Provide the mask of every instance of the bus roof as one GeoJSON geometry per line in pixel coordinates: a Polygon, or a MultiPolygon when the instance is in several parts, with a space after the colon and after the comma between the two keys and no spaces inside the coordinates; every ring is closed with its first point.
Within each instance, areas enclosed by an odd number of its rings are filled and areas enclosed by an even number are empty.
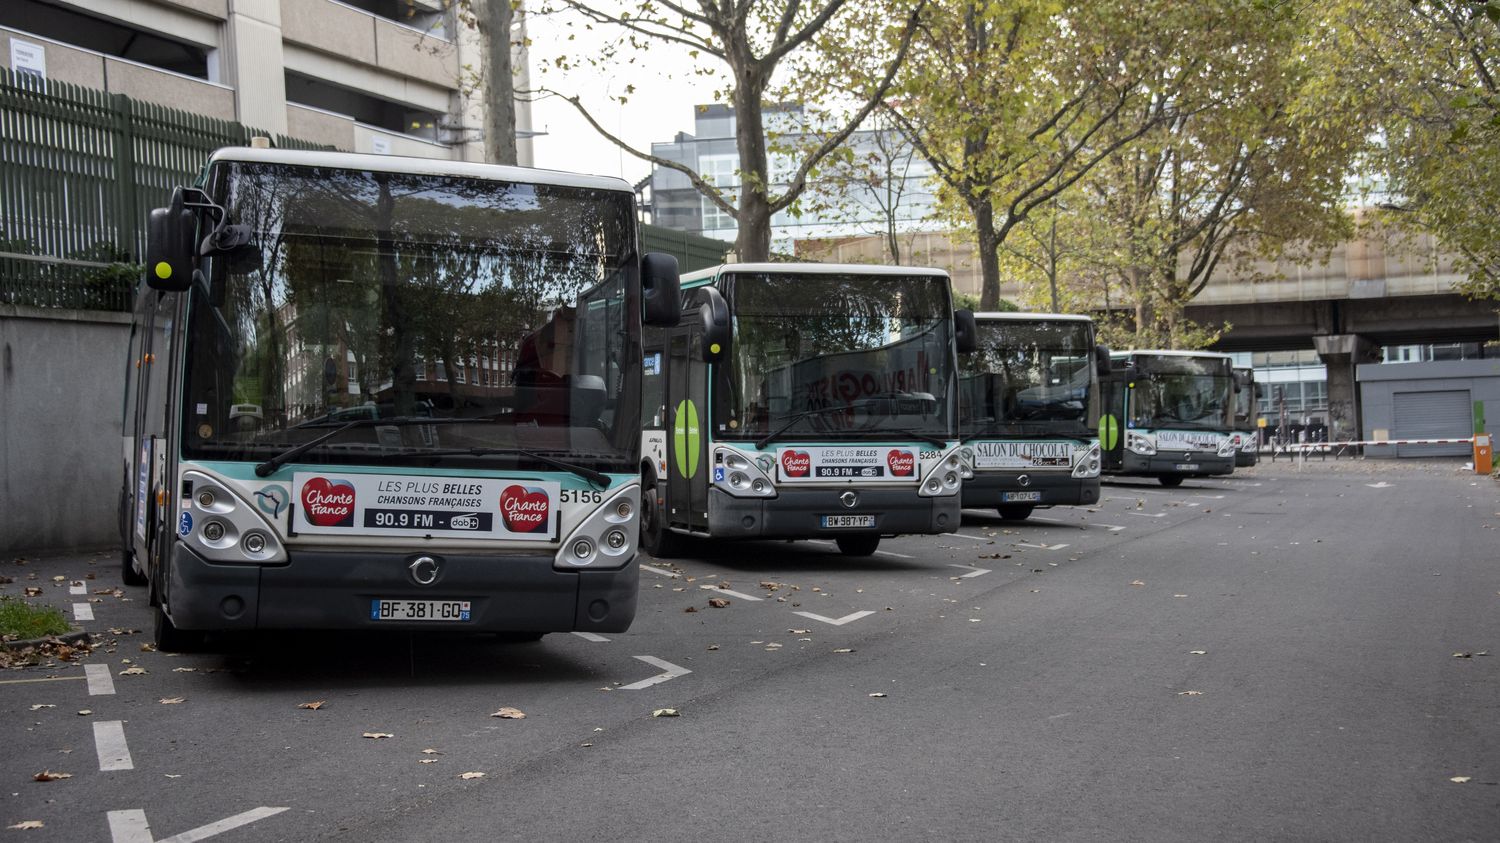
{"type": "Polygon", "coordinates": [[[577,174],[561,171],[455,161],[375,154],[240,147],[225,147],[217,150],[210,156],[209,163],[226,162],[250,162],[427,175],[463,177],[528,184],[540,184],[634,193],[629,183],[619,178],[577,174]]]}
{"type": "Polygon", "coordinates": [[[683,275],[681,281],[684,286],[713,280],[723,274],[744,273],[791,274],[834,274],[903,276],[920,275],[947,278],[949,274],[943,269],[925,267],[890,266],[867,264],[845,264],[794,262],[790,263],[751,263],[723,264],[698,270],[683,275]]]}
{"type": "Polygon", "coordinates": [[[974,314],[976,321],[998,321],[1003,320],[1026,321],[1067,321],[1092,322],[1092,318],[1088,315],[1033,312],[978,312],[974,314]]]}
{"type": "Polygon", "coordinates": [[[1123,357],[1133,355],[1174,356],[1231,359],[1230,354],[1208,351],[1194,351],[1159,349],[1134,349],[1130,350],[1112,352],[1111,357],[1123,357]]]}

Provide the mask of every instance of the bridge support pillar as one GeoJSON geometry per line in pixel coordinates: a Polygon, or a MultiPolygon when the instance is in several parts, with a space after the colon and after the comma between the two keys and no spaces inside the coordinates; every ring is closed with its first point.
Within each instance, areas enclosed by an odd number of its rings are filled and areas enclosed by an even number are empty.
{"type": "Polygon", "coordinates": [[[1313,337],[1315,347],[1327,370],[1327,385],[1329,409],[1329,434],[1332,441],[1362,439],[1362,426],[1356,368],[1359,364],[1378,360],[1379,347],[1365,337],[1354,334],[1332,334],[1313,337]]]}

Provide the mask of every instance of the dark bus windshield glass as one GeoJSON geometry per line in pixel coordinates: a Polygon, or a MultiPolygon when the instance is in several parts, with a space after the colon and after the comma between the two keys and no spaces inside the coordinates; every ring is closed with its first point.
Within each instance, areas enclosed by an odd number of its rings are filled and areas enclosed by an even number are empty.
{"type": "Polygon", "coordinates": [[[1077,433],[1089,431],[1093,425],[1093,391],[1095,376],[1091,323],[1076,320],[1034,321],[992,319],[979,322],[979,342],[975,352],[961,357],[960,409],[964,433],[978,432],[1015,433],[1048,430],[1077,433]]]}
{"type": "Polygon", "coordinates": [[[560,457],[601,470],[627,469],[638,438],[639,367],[621,364],[639,359],[635,265],[632,196],[611,191],[459,178],[232,162],[218,167],[211,181],[231,220],[253,228],[253,246],[244,254],[209,262],[209,288],[195,287],[190,302],[184,448],[190,458],[261,460],[353,420],[362,422],[298,458],[301,462],[374,462],[509,468],[526,461],[512,453],[476,455],[451,451],[522,449],[560,457]]]}
{"type": "Polygon", "coordinates": [[[789,434],[811,433],[823,438],[896,436],[899,431],[915,431],[934,436],[949,436],[950,311],[947,278],[934,276],[799,274],[735,274],[731,291],[734,327],[728,402],[718,402],[715,436],[756,438],[791,424],[789,434]]]}
{"type": "Polygon", "coordinates": [[[1226,358],[1168,355],[1135,355],[1132,421],[1136,427],[1220,430],[1229,430],[1233,384],[1229,362],[1226,358]]]}
{"type": "Polygon", "coordinates": [[[1236,369],[1233,374],[1240,391],[1235,394],[1234,411],[1235,428],[1243,430],[1254,427],[1254,421],[1258,408],[1259,389],[1253,378],[1253,370],[1245,369],[1236,369]]]}

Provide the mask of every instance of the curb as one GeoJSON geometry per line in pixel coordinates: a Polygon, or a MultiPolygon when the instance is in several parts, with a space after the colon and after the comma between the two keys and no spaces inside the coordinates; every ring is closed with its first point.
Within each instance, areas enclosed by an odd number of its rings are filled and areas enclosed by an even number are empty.
{"type": "Polygon", "coordinates": [[[12,651],[17,651],[49,644],[59,644],[72,645],[80,643],[88,643],[90,636],[86,630],[33,639],[9,641],[0,641],[0,649],[12,651]]]}

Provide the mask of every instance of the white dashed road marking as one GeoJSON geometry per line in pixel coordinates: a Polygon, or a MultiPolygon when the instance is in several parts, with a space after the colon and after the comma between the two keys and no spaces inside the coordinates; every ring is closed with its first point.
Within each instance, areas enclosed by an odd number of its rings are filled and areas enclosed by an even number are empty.
{"type": "Polygon", "coordinates": [[[101,771],[121,771],[134,769],[132,760],[125,738],[122,721],[96,721],[93,726],[97,754],[101,771]]]}
{"type": "MultiPolygon", "coordinates": [[[[905,554],[883,550],[875,550],[874,554],[906,559],[912,559],[916,557],[905,554]]],[[[807,543],[829,546],[835,545],[836,542],[825,540],[815,540],[809,539],[807,543]]]]}
{"type": "Polygon", "coordinates": [[[679,574],[672,571],[643,564],[639,566],[641,570],[671,578],[677,578],[679,574]]]}
{"type": "Polygon", "coordinates": [[[85,583],[81,581],[75,581],[70,584],[70,595],[83,595],[87,593],[87,588],[85,583]]]}
{"type": "Polygon", "coordinates": [[[604,643],[610,641],[606,637],[594,633],[582,631],[574,631],[572,634],[585,640],[597,643],[604,643]]]}
{"type": "Polygon", "coordinates": [[[1065,543],[1061,544],[1054,544],[1050,545],[1046,544],[1019,543],[1015,546],[1038,549],[1053,550],[1058,550],[1071,546],[1065,543]]]}
{"type": "Polygon", "coordinates": [[[1118,532],[1127,529],[1127,526],[1116,525],[1112,525],[1099,523],[1094,526],[1104,527],[1113,532],[1118,532]]]}
{"type": "Polygon", "coordinates": [[[287,807],[260,807],[157,841],[153,839],[144,810],[120,810],[108,812],[107,817],[111,834],[112,843],[195,843],[222,833],[287,811],[287,807]]]}
{"type": "Polygon", "coordinates": [[[1134,514],[1139,516],[1144,517],[1160,518],[1165,517],[1166,513],[1153,513],[1133,512],[1129,514],[1134,514]]]}
{"type": "Polygon", "coordinates": [[[968,578],[980,576],[991,572],[991,569],[985,569],[967,565],[950,563],[950,567],[960,568],[969,570],[969,573],[962,574],[959,578],[968,578]]]}
{"type": "Polygon", "coordinates": [[[762,598],[734,591],[714,585],[702,585],[700,588],[727,595],[744,600],[758,602],[764,600],[762,598]]]}
{"type": "Polygon", "coordinates": [[[74,603],[72,607],[76,621],[90,621],[94,620],[94,616],[92,606],[86,603],[74,603]]]}
{"type": "Polygon", "coordinates": [[[990,537],[972,535],[956,532],[952,534],[952,536],[976,541],[984,542],[991,541],[990,537]]]}
{"type": "Polygon", "coordinates": [[[644,680],[620,687],[621,690],[640,690],[693,672],[691,670],[675,665],[658,658],[650,656],[634,656],[639,660],[663,670],[664,672],[644,680]]]}
{"type": "Polygon", "coordinates": [[[86,664],[84,666],[89,696],[112,695],[116,693],[109,664],[86,664]]]}
{"type": "Polygon", "coordinates": [[[871,610],[864,610],[855,612],[837,619],[830,618],[810,612],[802,611],[793,612],[794,614],[831,625],[840,626],[865,617],[875,613],[871,610]]]}

